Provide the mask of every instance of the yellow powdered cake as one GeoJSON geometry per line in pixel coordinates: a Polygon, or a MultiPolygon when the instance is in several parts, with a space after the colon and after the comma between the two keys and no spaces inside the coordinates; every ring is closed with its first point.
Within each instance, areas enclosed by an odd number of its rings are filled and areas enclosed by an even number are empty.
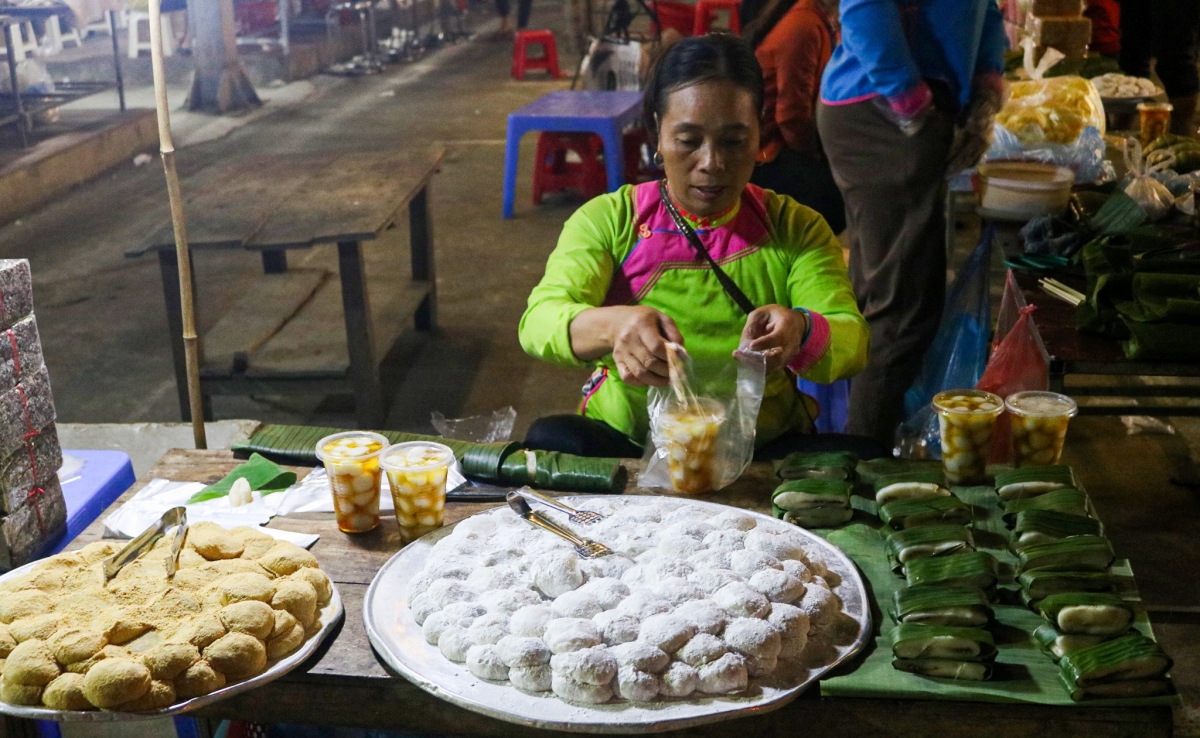
{"type": "Polygon", "coordinates": [[[161,709],[265,672],[273,662],[293,653],[320,630],[319,608],[329,604],[333,587],[310,552],[247,527],[230,530],[203,521],[190,527],[175,578],[167,578],[165,561],[173,539],[169,535],[110,580],[104,578],[103,561],[122,549],[121,542],[103,541],[44,560],[27,573],[0,583],[0,699],[11,704],[69,710],[149,711],[161,709]]]}

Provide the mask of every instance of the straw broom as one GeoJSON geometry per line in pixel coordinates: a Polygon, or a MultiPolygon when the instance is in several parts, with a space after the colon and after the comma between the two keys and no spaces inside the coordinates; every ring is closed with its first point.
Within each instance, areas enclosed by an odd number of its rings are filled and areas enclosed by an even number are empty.
{"type": "Polygon", "coordinates": [[[151,55],[161,153],[166,180],[177,258],[189,403],[195,446],[198,450],[207,448],[199,374],[198,341],[195,328],[192,274],[184,213],[175,161],[175,150],[173,145],[163,62],[163,41],[159,0],[149,0],[149,21],[151,41],[151,55]]]}

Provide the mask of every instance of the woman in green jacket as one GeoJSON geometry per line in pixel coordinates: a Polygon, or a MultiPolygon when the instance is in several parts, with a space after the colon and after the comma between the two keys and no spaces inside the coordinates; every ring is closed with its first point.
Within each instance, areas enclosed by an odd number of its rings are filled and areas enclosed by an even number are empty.
{"type": "MultiPolygon", "coordinates": [[[[596,366],[584,389],[577,415],[543,417],[533,424],[525,441],[529,447],[600,456],[638,456],[648,432],[647,386],[667,384],[666,342],[681,343],[696,358],[730,357],[739,346],[768,353],[768,376],[755,439],[761,454],[776,455],[797,448],[844,446],[835,438],[810,436],[816,403],[800,394],[785,370],[823,384],[857,373],[867,358],[869,331],[857,307],[840,246],[828,225],[816,212],[786,197],[749,184],[759,146],[759,121],[763,95],[762,73],[751,48],[735,36],[714,35],[687,39],[671,47],[656,66],[645,94],[645,125],[658,139],[658,155],[666,174],[666,189],[655,182],[626,187],[588,202],[569,218],[519,326],[522,346],[530,355],[565,366],[596,366]],[[663,197],[664,192],[700,238],[712,258],[756,308],[748,316],[718,279],[707,258],[696,250],[673,221],[663,197]]],[[[883,451],[876,446],[849,445],[870,457],[883,451]]]]}

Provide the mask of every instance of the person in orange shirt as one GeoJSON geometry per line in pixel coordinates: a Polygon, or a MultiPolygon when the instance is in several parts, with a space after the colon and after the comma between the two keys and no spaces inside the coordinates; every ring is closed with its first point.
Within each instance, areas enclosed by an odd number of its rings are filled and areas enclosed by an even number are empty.
{"type": "Polygon", "coordinates": [[[743,35],[753,48],[763,72],[765,91],[761,130],[762,143],[751,183],[791,197],[821,213],[836,234],[844,230],[846,223],[844,204],[819,141],[815,119],[822,74],[837,41],[837,0],[769,0],[745,26],[743,35]]]}

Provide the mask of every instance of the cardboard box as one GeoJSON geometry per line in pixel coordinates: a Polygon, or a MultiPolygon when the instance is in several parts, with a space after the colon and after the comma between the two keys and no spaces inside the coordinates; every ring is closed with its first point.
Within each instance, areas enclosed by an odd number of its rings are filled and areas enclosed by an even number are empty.
{"type": "Polygon", "coordinates": [[[1031,15],[1038,17],[1081,17],[1085,9],[1086,0],[1032,0],[1031,15]]]}

